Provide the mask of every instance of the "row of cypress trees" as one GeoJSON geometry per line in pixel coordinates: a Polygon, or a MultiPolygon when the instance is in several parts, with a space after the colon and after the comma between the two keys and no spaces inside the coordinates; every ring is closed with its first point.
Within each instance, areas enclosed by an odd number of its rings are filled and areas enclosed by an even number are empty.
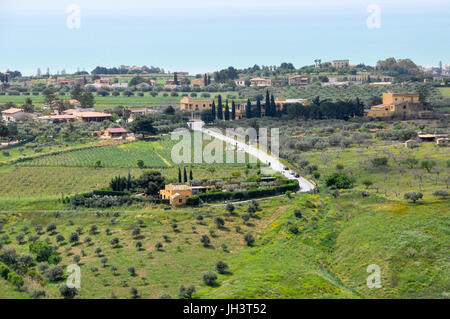
{"type": "Polygon", "coordinates": [[[189,182],[193,180],[193,176],[192,169],[190,169],[189,176],[189,180],[188,180],[187,176],[187,172],[185,166],[183,169],[183,180],[182,177],[181,168],[178,168],[178,182],[180,183],[184,182],[185,183],[189,182]]]}
{"type": "MultiPolygon", "coordinates": [[[[236,117],[236,112],[235,103],[236,102],[232,101],[231,106],[231,115],[230,113],[228,99],[223,106],[221,95],[218,95],[218,99],[217,110],[214,99],[213,101],[211,111],[211,115],[213,119],[223,120],[227,121],[230,120],[234,120],[236,117]]],[[[273,94],[269,94],[269,90],[266,90],[265,111],[265,116],[269,116],[274,117],[278,116],[275,101],[273,94]]],[[[259,96],[256,102],[256,109],[253,114],[253,112],[250,99],[247,99],[246,114],[246,118],[254,118],[252,117],[261,118],[262,116],[261,107],[261,102],[259,96]]]]}

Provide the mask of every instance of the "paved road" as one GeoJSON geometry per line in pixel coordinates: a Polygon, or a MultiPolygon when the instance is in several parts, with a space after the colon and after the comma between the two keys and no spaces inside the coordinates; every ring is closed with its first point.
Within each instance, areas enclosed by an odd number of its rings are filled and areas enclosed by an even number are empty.
{"type": "Polygon", "coordinates": [[[242,150],[258,159],[262,162],[268,164],[274,170],[279,172],[285,176],[289,179],[297,179],[299,183],[300,187],[300,192],[307,192],[312,190],[316,187],[313,183],[302,177],[297,178],[289,173],[290,172],[283,169],[284,165],[280,162],[278,158],[252,146],[247,144],[240,141],[235,140],[220,133],[216,132],[204,127],[202,121],[196,121],[194,122],[190,122],[189,125],[192,130],[202,131],[204,133],[216,138],[224,141],[232,145],[234,145],[240,150],[242,150]]]}

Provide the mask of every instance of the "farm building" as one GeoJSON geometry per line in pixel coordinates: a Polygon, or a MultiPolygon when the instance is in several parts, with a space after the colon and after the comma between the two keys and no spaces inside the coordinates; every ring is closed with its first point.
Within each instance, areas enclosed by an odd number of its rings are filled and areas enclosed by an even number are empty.
{"type": "Polygon", "coordinates": [[[205,99],[200,100],[195,100],[191,97],[187,96],[180,100],[180,109],[183,111],[198,110],[202,111],[210,109],[212,106],[213,100],[205,99]]]}
{"type": "Polygon", "coordinates": [[[251,86],[256,87],[264,87],[271,86],[272,83],[270,78],[266,79],[267,78],[257,78],[259,77],[250,79],[251,86]]]}
{"type": "Polygon", "coordinates": [[[378,117],[403,116],[410,115],[417,111],[423,110],[423,107],[419,101],[419,94],[415,93],[394,93],[391,91],[386,92],[388,93],[383,93],[382,99],[383,103],[378,105],[373,106],[365,113],[369,117],[378,117]]]}
{"type": "Polygon", "coordinates": [[[29,113],[24,112],[22,109],[16,108],[10,108],[1,112],[1,117],[2,121],[9,122],[15,122],[20,121],[34,117],[34,115],[29,113]]]}
{"type": "Polygon", "coordinates": [[[179,183],[170,183],[172,184],[165,185],[165,189],[164,190],[160,190],[160,197],[163,199],[169,199],[171,205],[177,206],[181,205],[186,204],[186,202],[187,198],[193,196],[193,191],[191,186],[185,184],[179,183]]]}
{"type": "Polygon", "coordinates": [[[129,133],[128,132],[126,129],[122,128],[107,128],[104,132],[104,136],[110,138],[120,138],[125,136],[129,133]]]}
{"type": "Polygon", "coordinates": [[[309,79],[306,77],[305,77],[298,75],[294,75],[296,76],[289,77],[288,83],[289,85],[293,85],[295,84],[301,86],[305,86],[309,84],[309,79]]]}
{"type": "Polygon", "coordinates": [[[23,114],[24,114],[23,110],[18,108],[10,108],[1,112],[3,122],[4,121],[11,122],[15,122],[18,117],[23,114]]]}
{"type": "Polygon", "coordinates": [[[202,88],[203,87],[205,86],[204,80],[205,81],[203,78],[198,78],[193,80],[192,81],[191,86],[193,87],[197,86],[202,88]]]}
{"type": "Polygon", "coordinates": [[[60,114],[58,115],[51,115],[38,117],[37,119],[40,120],[46,121],[50,123],[56,123],[72,121],[76,120],[76,117],[72,115],[66,114],[60,114]]]}

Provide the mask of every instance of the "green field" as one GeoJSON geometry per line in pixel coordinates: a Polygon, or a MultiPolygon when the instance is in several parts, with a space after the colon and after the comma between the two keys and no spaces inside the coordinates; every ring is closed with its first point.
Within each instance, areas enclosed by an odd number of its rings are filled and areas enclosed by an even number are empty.
{"type": "MultiPolygon", "coordinates": [[[[145,92],[142,97],[136,95],[131,97],[121,96],[106,96],[104,97],[95,95],[95,109],[100,110],[111,109],[115,107],[120,106],[131,108],[148,107],[164,107],[171,105],[175,107],[179,107],[179,102],[182,97],[182,93],[178,93],[180,96],[171,96],[169,92],[167,96],[163,96],[163,91],[154,97],[149,94],[149,92],[145,92]]],[[[45,101],[45,97],[43,95],[33,96],[34,95],[26,96],[18,96],[0,95],[0,104],[3,104],[7,102],[13,102],[19,106],[24,104],[26,98],[31,98],[35,106],[42,107],[45,101]]],[[[212,97],[221,94],[224,99],[229,94],[238,97],[238,92],[217,92],[215,93],[209,93],[212,97]]],[[[59,96],[59,98],[65,100],[70,99],[70,96],[66,95],[67,96],[59,96]]],[[[200,97],[201,93],[197,93],[199,99],[200,97]]]]}
{"type": "Polygon", "coordinates": [[[445,97],[450,97],[450,87],[447,87],[443,88],[439,88],[440,93],[445,97]]]}

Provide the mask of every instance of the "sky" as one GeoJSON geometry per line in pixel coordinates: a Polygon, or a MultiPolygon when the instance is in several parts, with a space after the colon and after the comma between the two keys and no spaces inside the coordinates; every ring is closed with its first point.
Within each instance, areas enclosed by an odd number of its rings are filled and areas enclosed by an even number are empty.
{"type": "Polygon", "coordinates": [[[35,75],[39,67],[44,73],[48,67],[52,73],[63,70],[70,73],[78,69],[90,71],[97,66],[144,65],[161,67],[168,71],[187,71],[193,74],[213,71],[231,66],[240,68],[258,65],[278,65],[283,62],[291,62],[297,67],[314,64],[314,60],[350,59],[351,64],[363,63],[373,65],[379,60],[390,57],[411,59],[418,64],[428,66],[437,65],[441,60],[444,65],[450,64],[450,0],[304,0],[126,0],[39,0],[0,0],[0,71],[18,70],[27,75],[35,75]]]}

